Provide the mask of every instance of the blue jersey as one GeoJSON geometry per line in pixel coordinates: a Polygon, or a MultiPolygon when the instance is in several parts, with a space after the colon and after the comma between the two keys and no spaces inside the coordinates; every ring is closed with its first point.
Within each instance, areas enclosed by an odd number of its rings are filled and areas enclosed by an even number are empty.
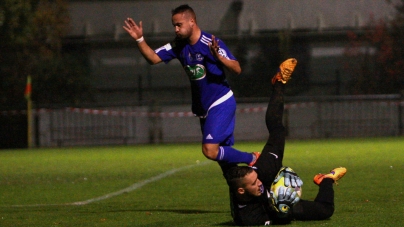
{"type": "MultiPolygon", "coordinates": [[[[210,108],[223,102],[233,95],[226,79],[223,66],[211,53],[208,45],[211,41],[211,37],[212,35],[202,31],[201,35],[197,43],[193,45],[188,44],[187,40],[175,40],[155,50],[158,56],[166,63],[175,58],[180,61],[188,76],[191,84],[192,98],[192,110],[195,115],[200,116],[205,116],[210,108]]],[[[218,44],[220,47],[219,52],[222,56],[232,60],[237,60],[230,52],[227,46],[220,40],[218,44]]]]}

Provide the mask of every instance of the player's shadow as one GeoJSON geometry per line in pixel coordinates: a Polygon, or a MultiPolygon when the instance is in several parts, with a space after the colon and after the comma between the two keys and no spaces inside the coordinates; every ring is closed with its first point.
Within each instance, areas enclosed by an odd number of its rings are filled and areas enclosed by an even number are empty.
{"type": "Polygon", "coordinates": [[[232,221],[227,221],[229,222],[224,222],[213,225],[214,226],[235,226],[234,222],[232,221]]]}
{"type": "Polygon", "coordinates": [[[168,212],[182,214],[196,214],[215,213],[228,213],[225,211],[212,211],[193,209],[152,209],[129,209],[125,210],[111,210],[107,212],[144,212],[148,213],[159,212],[168,212]]]}
{"type": "MultiPolygon", "coordinates": [[[[168,212],[182,214],[207,214],[211,213],[212,214],[217,213],[215,214],[224,213],[228,213],[228,211],[211,211],[207,210],[189,209],[129,209],[125,210],[111,210],[107,212],[144,212],[149,215],[152,215],[154,211],[155,212],[168,212]]],[[[213,226],[234,226],[234,223],[231,221],[227,221],[229,222],[224,222],[212,225],[213,226]]]]}

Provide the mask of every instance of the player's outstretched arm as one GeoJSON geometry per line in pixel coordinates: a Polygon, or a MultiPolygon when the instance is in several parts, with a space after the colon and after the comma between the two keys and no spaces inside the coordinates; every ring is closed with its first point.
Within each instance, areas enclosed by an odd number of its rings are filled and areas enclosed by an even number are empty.
{"type": "Polygon", "coordinates": [[[127,31],[129,35],[136,40],[139,50],[143,56],[148,62],[150,64],[156,64],[162,62],[161,58],[156,54],[152,48],[148,45],[144,39],[143,32],[142,21],[139,22],[139,25],[135,23],[135,21],[131,18],[127,18],[125,21],[125,26],[122,27],[127,31]]]}
{"type": "Polygon", "coordinates": [[[222,63],[228,70],[237,75],[240,75],[241,73],[241,68],[239,62],[236,60],[230,60],[226,58],[221,56],[221,58],[220,60],[222,63]]]}
{"type": "Polygon", "coordinates": [[[210,50],[213,56],[221,62],[228,70],[237,75],[239,75],[241,72],[241,68],[239,62],[235,60],[231,60],[226,58],[221,55],[220,56],[219,50],[220,48],[218,40],[217,39],[216,40],[214,35],[212,35],[212,41],[209,45],[210,50]]]}

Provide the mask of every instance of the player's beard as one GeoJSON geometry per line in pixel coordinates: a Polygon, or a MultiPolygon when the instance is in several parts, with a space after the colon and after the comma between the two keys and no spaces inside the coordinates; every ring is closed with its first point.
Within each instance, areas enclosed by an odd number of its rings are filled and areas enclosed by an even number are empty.
{"type": "Polygon", "coordinates": [[[192,34],[192,30],[187,30],[186,33],[176,33],[176,39],[181,40],[185,40],[190,38],[192,34]]]}
{"type": "Polygon", "coordinates": [[[185,40],[189,39],[190,36],[188,35],[176,34],[176,39],[179,40],[185,40]]]}

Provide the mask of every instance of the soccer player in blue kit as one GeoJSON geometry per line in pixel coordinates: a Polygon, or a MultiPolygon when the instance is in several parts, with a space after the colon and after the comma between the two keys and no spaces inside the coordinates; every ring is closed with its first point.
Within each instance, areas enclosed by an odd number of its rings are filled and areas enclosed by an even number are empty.
{"type": "Polygon", "coordinates": [[[202,146],[202,153],[209,159],[217,161],[219,164],[224,163],[245,163],[249,165],[253,165],[259,156],[259,152],[242,152],[232,147],[234,143],[234,137],[233,133],[235,125],[236,102],[232,91],[226,79],[224,69],[228,69],[232,73],[239,75],[242,72],[239,63],[222,40],[218,39],[213,35],[207,33],[201,30],[197,24],[195,12],[190,6],[185,4],[178,7],[172,10],[172,22],[176,36],[173,41],[155,50],[152,49],[146,42],[143,36],[142,20],[138,24],[131,18],[126,19],[124,28],[136,41],[139,50],[145,59],[152,65],[162,62],[167,63],[173,59],[178,59],[181,63],[189,78],[191,84],[192,98],[192,112],[200,118],[201,131],[203,135],[202,146]]]}

